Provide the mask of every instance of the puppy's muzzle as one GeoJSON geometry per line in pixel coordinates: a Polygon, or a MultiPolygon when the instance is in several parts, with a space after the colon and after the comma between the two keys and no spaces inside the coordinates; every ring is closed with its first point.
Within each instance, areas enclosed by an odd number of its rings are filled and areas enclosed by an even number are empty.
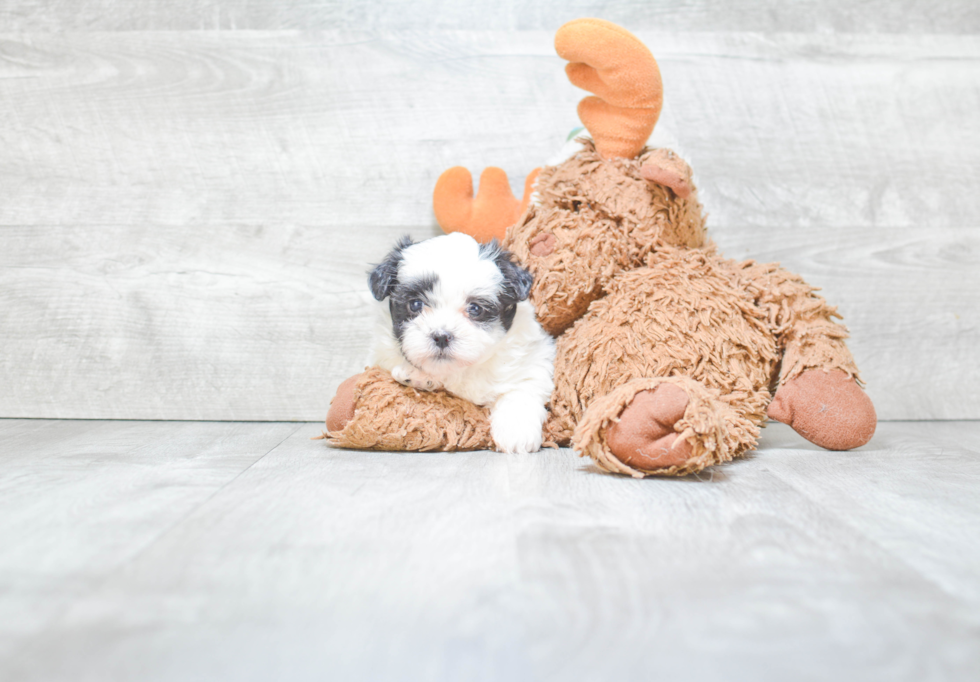
{"type": "Polygon", "coordinates": [[[432,334],[431,336],[432,340],[438,349],[444,350],[449,346],[453,339],[453,335],[445,331],[440,331],[432,334]]]}

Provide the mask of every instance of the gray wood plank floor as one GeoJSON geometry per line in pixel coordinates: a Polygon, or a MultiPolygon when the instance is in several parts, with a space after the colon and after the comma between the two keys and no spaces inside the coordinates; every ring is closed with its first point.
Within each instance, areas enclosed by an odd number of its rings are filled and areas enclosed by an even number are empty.
{"type": "Polygon", "coordinates": [[[340,451],[313,440],[320,424],[0,420],[0,679],[6,680],[653,680],[975,680],[980,667],[980,422],[884,422],[869,445],[847,454],[813,448],[781,424],[768,427],[756,454],[697,479],[640,481],[602,474],[567,450],[515,457],[492,453],[404,454],[340,451]]]}

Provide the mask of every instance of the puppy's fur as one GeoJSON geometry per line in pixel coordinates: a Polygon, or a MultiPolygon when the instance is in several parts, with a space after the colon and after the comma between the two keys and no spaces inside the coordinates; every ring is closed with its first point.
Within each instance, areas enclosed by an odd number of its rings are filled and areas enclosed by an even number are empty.
{"type": "Polygon", "coordinates": [[[390,371],[395,380],[420,390],[444,389],[475,404],[491,406],[491,434],[499,450],[506,452],[532,452],[540,449],[547,402],[553,390],[554,340],[539,326],[528,298],[532,282],[531,274],[512,261],[512,256],[495,241],[483,246],[467,235],[454,233],[415,243],[406,236],[369,275],[371,292],[378,301],[389,300],[383,308],[376,334],[372,363],[390,371]]]}

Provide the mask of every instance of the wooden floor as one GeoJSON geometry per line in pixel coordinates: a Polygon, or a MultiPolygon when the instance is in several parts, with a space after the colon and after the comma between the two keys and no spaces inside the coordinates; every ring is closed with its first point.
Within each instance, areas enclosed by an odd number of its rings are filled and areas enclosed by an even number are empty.
{"type": "Polygon", "coordinates": [[[565,450],[513,457],[494,453],[396,454],[339,451],[309,438],[320,433],[320,424],[0,420],[0,679],[5,680],[602,680],[977,680],[980,667],[980,422],[883,423],[870,445],[849,454],[817,450],[780,424],[767,428],[758,453],[705,476],[681,480],[637,480],[607,475],[565,450]]]}

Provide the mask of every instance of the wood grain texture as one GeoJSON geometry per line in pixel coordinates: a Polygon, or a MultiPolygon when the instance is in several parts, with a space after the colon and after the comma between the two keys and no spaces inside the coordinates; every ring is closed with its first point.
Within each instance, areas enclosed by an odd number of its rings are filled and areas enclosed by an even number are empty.
{"type": "Polygon", "coordinates": [[[190,424],[0,421],[1,504],[0,621],[5,626],[0,671],[3,680],[373,680],[377,679],[640,680],[970,680],[980,665],[980,551],[972,540],[980,530],[980,422],[885,423],[868,446],[848,454],[812,448],[782,424],[766,429],[758,453],[696,479],[638,480],[603,474],[565,449],[518,457],[485,452],[405,454],[339,451],[309,439],[320,425],[190,424]]]}
{"type": "MultiPolygon", "coordinates": [[[[6,250],[0,254],[0,323],[7,350],[0,358],[0,414],[17,417],[44,415],[63,418],[321,420],[339,381],[365,367],[376,305],[366,286],[367,263],[378,261],[404,229],[376,227],[349,232],[282,224],[277,227],[126,227],[4,228],[6,250]]],[[[974,387],[980,383],[980,252],[976,229],[936,229],[926,237],[915,227],[887,230],[825,229],[819,237],[796,233],[772,238],[780,246],[761,248],[745,235],[726,235],[721,244],[730,256],[780,261],[801,273],[839,307],[853,335],[850,343],[881,419],[971,418],[980,410],[974,387]]],[[[430,230],[409,230],[417,239],[435,233],[430,230]]]]}
{"type": "MultiPolygon", "coordinates": [[[[319,420],[336,385],[364,364],[370,305],[362,274],[400,234],[434,235],[430,193],[439,172],[453,165],[504,167],[519,190],[525,173],[551,156],[574,124],[579,92],[567,83],[551,45],[553,31],[466,31],[462,30],[132,32],[0,34],[0,180],[4,198],[0,205],[0,386],[0,416],[37,417],[319,420]]],[[[853,330],[852,346],[883,419],[980,417],[980,299],[979,194],[972,189],[980,182],[980,49],[973,35],[672,33],[637,30],[659,57],[668,93],[661,123],[696,169],[713,236],[728,256],[777,260],[822,288],[853,330]]],[[[250,11],[274,6],[245,2],[250,11]]],[[[68,16],[56,2],[51,16],[68,16]]]]}
{"type": "Polygon", "coordinates": [[[294,424],[273,424],[59,421],[0,421],[0,537],[8,539],[0,556],[0,661],[9,657],[25,634],[43,631],[75,599],[99,585],[106,576],[126,564],[180,523],[186,515],[299,428],[294,424]]]}
{"type": "Polygon", "coordinates": [[[443,2],[436,0],[371,0],[360,2],[349,0],[133,0],[121,4],[119,0],[4,0],[0,5],[0,25],[11,31],[108,30],[257,30],[305,29],[391,30],[449,28],[476,30],[554,30],[568,20],[595,15],[637,30],[787,32],[976,33],[980,28],[980,13],[970,0],[950,0],[939,5],[921,0],[861,0],[805,0],[788,3],[775,0],[744,0],[736,4],[719,0],[625,0],[604,3],[586,0],[527,2],[504,0],[489,8],[478,4],[443,2]]]}
{"type": "MultiPolygon", "coordinates": [[[[7,123],[0,133],[6,151],[0,169],[5,189],[0,225],[276,223],[419,226],[432,224],[431,191],[440,172],[453,165],[504,167],[519,189],[526,173],[552,156],[577,122],[575,107],[582,94],[565,80],[562,60],[553,54],[551,33],[444,32],[332,33],[105,33],[3,38],[0,114],[7,123]]],[[[980,48],[972,37],[837,36],[712,34],[673,35],[638,32],[660,58],[667,94],[660,126],[670,132],[694,167],[715,230],[762,225],[787,230],[869,226],[972,227],[980,213],[980,199],[970,189],[979,179],[975,155],[980,143],[980,48]]]]}
{"type": "Polygon", "coordinates": [[[302,226],[248,227],[223,225],[212,227],[126,227],[4,228],[7,248],[0,256],[0,322],[7,350],[0,359],[0,383],[8,387],[0,396],[0,413],[28,417],[39,413],[69,418],[321,420],[339,381],[365,368],[376,304],[367,287],[368,263],[379,261],[404,230],[400,228],[369,228],[347,231],[302,226]]]}

